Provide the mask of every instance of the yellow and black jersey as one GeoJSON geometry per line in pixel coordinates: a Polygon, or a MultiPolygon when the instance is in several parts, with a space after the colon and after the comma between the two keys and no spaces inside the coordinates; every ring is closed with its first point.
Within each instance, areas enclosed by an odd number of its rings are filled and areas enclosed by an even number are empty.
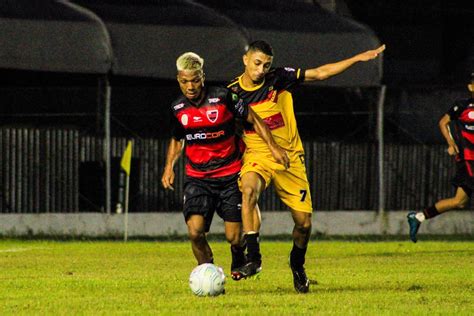
{"type": "MultiPolygon", "coordinates": [[[[294,111],[292,94],[288,89],[304,80],[304,71],[301,69],[296,69],[287,67],[273,69],[267,73],[263,82],[258,86],[251,88],[245,87],[242,81],[242,76],[235,78],[227,87],[240,96],[262,119],[270,129],[275,140],[281,147],[289,151],[296,152],[303,152],[303,146],[298,131],[294,111]]],[[[251,126],[245,126],[243,139],[249,151],[258,152],[269,152],[268,146],[255,132],[251,126]]]]}

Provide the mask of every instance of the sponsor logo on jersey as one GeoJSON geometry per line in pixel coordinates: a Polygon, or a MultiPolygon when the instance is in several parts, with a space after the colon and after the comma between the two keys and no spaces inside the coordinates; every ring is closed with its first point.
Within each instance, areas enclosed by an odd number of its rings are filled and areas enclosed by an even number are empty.
{"type": "Polygon", "coordinates": [[[177,110],[184,107],[184,103],[180,103],[176,105],[172,108],[175,110],[177,110]]]}
{"type": "MultiPolygon", "coordinates": [[[[278,113],[265,118],[262,118],[263,122],[267,125],[270,130],[273,130],[285,126],[285,123],[283,117],[281,113],[278,113]]],[[[247,129],[243,132],[245,132],[245,134],[255,134],[255,130],[251,129],[247,129]]]]}
{"type": "Polygon", "coordinates": [[[185,127],[188,123],[188,118],[187,114],[183,114],[181,117],[181,122],[185,127]]]}
{"type": "Polygon", "coordinates": [[[271,130],[277,129],[277,128],[285,126],[284,120],[282,114],[280,113],[278,113],[271,116],[262,119],[269,128],[271,130]]]}
{"type": "Polygon", "coordinates": [[[295,72],[295,69],[290,67],[285,67],[284,69],[289,72],[295,72]]]}
{"type": "Polygon", "coordinates": [[[193,117],[193,122],[196,122],[194,123],[198,122],[202,122],[202,117],[196,116],[193,117]]]}
{"type": "Polygon", "coordinates": [[[206,111],[206,113],[207,117],[210,122],[215,123],[218,117],[218,110],[214,109],[215,110],[210,110],[206,111]]]}
{"type": "Polygon", "coordinates": [[[220,98],[209,98],[208,101],[209,104],[216,103],[218,103],[220,100],[220,98]]]}
{"type": "Polygon", "coordinates": [[[204,133],[201,133],[187,134],[186,137],[187,140],[202,140],[219,138],[225,134],[224,130],[220,130],[220,131],[204,133]]]}

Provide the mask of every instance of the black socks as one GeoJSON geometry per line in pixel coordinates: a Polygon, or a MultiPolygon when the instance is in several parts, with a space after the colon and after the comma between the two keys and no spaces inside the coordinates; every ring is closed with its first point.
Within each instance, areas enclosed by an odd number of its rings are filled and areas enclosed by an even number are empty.
{"type": "Polygon", "coordinates": [[[434,205],[427,208],[423,211],[424,214],[426,219],[429,219],[437,216],[440,215],[440,214],[434,205]]]}
{"type": "Polygon", "coordinates": [[[245,247],[238,246],[232,245],[231,248],[232,260],[231,269],[232,269],[243,266],[246,262],[246,259],[244,251],[245,251],[245,247]]]}
{"type": "Polygon", "coordinates": [[[307,248],[301,248],[297,247],[295,243],[293,243],[293,247],[290,254],[290,265],[294,268],[298,268],[303,267],[303,266],[305,262],[305,256],[307,248]]]}
{"type": "Polygon", "coordinates": [[[251,233],[245,235],[245,240],[247,245],[248,259],[248,260],[253,262],[260,261],[261,259],[260,249],[259,244],[259,233],[251,233]]]}

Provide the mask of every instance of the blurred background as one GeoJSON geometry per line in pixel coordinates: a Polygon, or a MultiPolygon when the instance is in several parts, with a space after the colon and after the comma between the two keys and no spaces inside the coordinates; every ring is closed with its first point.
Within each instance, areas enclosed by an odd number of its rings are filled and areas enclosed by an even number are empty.
{"type": "MultiPolygon", "coordinates": [[[[303,85],[293,90],[296,117],[307,155],[306,160],[315,209],[326,211],[392,211],[422,208],[454,193],[449,182],[454,173],[454,163],[445,152],[446,146],[437,126],[438,120],[454,101],[469,96],[466,86],[474,69],[474,9],[462,1],[432,0],[395,1],[347,0],[212,0],[206,1],[166,0],[76,0],[72,1],[4,0],[0,4],[0,213],[86,213],[115,214],[119,190],[120,160],[128,139],[134,141],[134,146],[130,181],[130,213],[181,212],[182,191],[165,192],[160,185],[170,127],[170,102],[180,94],[176,80],[175,59],[184,51],[194,51],[205,59],[207,83],[222,85],[243,72],[241,58],[247,44],[256,39],[268,40],[275,49],[274,66],[311,68],[350,57],[354,54],[386,44],[387,48],[382,57],[373,61],[356,65],[341,75],[319,83],[303,85]]],[[[270,188],[259,201],[263,212],[287,210],[270,188]]],[[[182,160],[177,169],[177,188],[183,183],[182,160]]]]}

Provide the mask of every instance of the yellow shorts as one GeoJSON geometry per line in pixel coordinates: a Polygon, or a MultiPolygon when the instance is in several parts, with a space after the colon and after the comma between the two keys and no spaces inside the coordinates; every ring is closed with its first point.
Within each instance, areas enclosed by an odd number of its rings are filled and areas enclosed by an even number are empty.
{"type": "Polygon", "coordinates": [[[303,212],[312,213],[312,203],[309,184],[307,179],[306,170],[304,162],[304,153],[289,153],[290,163],[290,169],[285,169],[283,165],[276,163],[271,154],[265,154],[253,152],[245,152],[243,159],[243,165],[240,174],[242,175],[249,172],[257,172],[264,180],[266,189],[272,181],[276,191],[282,202],[293,210],[303,212]]]}

